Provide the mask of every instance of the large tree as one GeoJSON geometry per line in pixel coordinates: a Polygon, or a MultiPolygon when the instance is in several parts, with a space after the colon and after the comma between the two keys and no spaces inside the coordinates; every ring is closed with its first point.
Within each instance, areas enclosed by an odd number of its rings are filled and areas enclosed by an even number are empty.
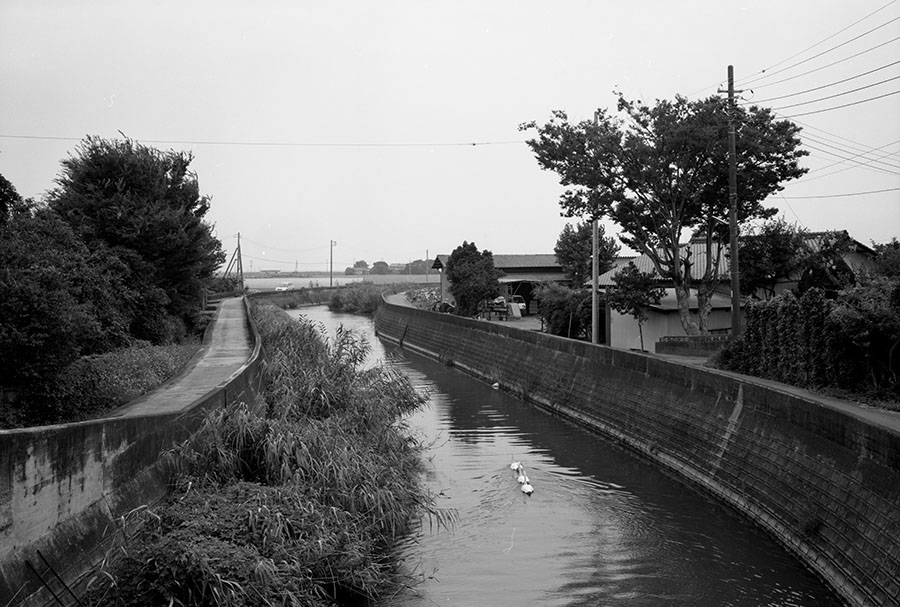
{"type": "MultiPolygon", "coordinates": [[[[658,100],[651,106],[618,96],[618,117],[599,109],[593,119],[572,123],[564,111],[555,111],[547,124],[523,123],[520,130],[537,129],[537,137],[527,141],[542,169],[557,172],[565,189],[559,200],[563,216],[590,219],[608,217],[622,227],[621,242],[652,259],[656,272],[674,286],[682,324],[687,334],[706,333],[711,294],[723,277],[722,248],[729,238],[727,221],[729,204],[727,138],[729,109],[726,101],[716,96],[694,102],[679,96],[672,100],[658,100]],[[707,254],[700,260],[687,258],[691,247],[684,247],[681,238],[684,231],[692,231],[703,239],[707,254]],[[690,318],[690,288],[697,288],[700,324],[690,318]]],[[[806,151],[800,150],[799,127],[786,120],[776,120],[771,110],[754,106],[734,108],[733,115],[737,127],[738,221],[770,216],[776,212],[761,205],[767,196],[782,189],[782,183],[807,172],[797,164],[806,151]]]]}
{"type": "Polygon", "coordinates": [[[197,177],[189,168],[193,156],[189,153],[158,150],[131,140],[107,140],[97,137],[87,137],[77,147],[74,154],[63,161],[56,188],[48,196],[48,205],[68,222],[92,252],[104,252],[121,260],[130,271],[126,282],[135,296],[123,302],[132,317],[132,333],[138,337],[161,343],[178,337],[180,323],[192,324],[199,314],[205,283],[225,260],[220,241],[212,235],[212,226],[204,221],[210,205],[209,197],[200,195],[197,177]]]}
{"type": "Polygon", "coordinates": [[[479,302],[496,297],[500,291],[499,279],[503,273],[494,267],[492,251],[486,250],[480,252],[474,242],[470,243],[465,241],[456,248],[448,258],[446,272],[447,278],[450,284],[450,289],[457,303],[457,314],[471,316],[477,313],[479,302]]]}
{"type": "MultiPolygon", "coordinates": [[[[567,223],[560,234],[554,250],[558,261],[575,289],[580,288],[591,279],[592,261],[592,245],[593,239],[591,222],[580,222],[573,226],[567,223]]],[[[606,237],[604,228],[601,224],[598,228],[598,273],[603,274],[612,267],[620,248],[613,238],[606,237]]]]}

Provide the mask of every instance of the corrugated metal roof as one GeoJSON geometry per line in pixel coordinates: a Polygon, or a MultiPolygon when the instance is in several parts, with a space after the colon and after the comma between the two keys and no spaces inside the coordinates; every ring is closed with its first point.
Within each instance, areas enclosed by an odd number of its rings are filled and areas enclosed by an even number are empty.
{"type": "Polygon", "coordinates": [[[500,283],[507,283],[523,281],[530,282],[556,282],[563,281],[567,279],[566,275],[562,272],[543,272],[541,273],[515,273],[502,276],[499,280],[500,283]]]}
{"type": "MultiPolygon", "coordinates": [[[[705,241],[693,241],[681,246],[681,256],[684,260],[688,252],[691,265],[691,279],[699,280],[705,270],[707,255],[705,241]]],[[[711,254],[719,256],[719,275],[724,280],[730,276],[729,267],[729,260],[727,256],[728,245],[722,245],[720,249],[714,242],[711,254]]],[[[642,255],[631,260],[640,271],[651,274],[659,280],[667,284],[670,283],[668,279],[663,280],[658,274],[650,258],[646,255],[642,255]]],[[[603,274],[599,278],[599,285],[604,286],[614,285],[612,277],[622,267],[628,263],[627,259],[626,261],[603,274]]]]}
{"type": "MultiPolygon", "coordinates": [[[[518,270],[525,272],[532,270],[546,270],[552,272],[561,272],[562,270],[555,254],[494,254],[493,257],[495,268],[507,272],[514,272],[518,270]]],[[[432,267],[436,268],[445,267],[450,255],[442,254],[438,254],[432,267]]]]}

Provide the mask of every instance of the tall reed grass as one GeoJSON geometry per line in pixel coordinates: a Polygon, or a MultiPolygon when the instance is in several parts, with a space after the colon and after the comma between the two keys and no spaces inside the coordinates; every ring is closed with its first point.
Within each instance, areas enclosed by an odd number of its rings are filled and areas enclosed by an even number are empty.
{"type": "Polygon", "coordinates": [[[453,524],[455,513],[438,510],[420,482],[421,446],[404,425],[403,416],[424,404],[424,398],[413,389],[406,377],[385,367],[363,368],[369,345],[344,329],[328,339],[312,322],[294,320],[273,306],[253,305],[253,314],[261,334],[267,365],[264,397],[257,403],[239,403],[211,413],[193,439],[166,454],[177,478],[172,498],[159,514],[158,522],[145,526],[139,543],[128,547],[116,570],[100,576],[89,597],[97,605],[281,605],[304,606],[369,604],[407,582],[398,572],[398,552],[413,523],[426,512],[443,525],[453,524]]]}

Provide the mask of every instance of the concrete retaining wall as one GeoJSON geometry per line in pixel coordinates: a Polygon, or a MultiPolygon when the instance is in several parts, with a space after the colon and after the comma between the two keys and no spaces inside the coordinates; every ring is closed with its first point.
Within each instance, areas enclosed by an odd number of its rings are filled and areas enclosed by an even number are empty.
{"type": "Polygon", "coordinates": [[[378,334],[407,348],[456,367],[553,412],[571,418],[618,441],[714,494],[769,531],[839,592],[852,605],[900,605],[900,435],[891,424],[879,423],[879,415],[853,406],[820,402],[812,397],[738,375],[669,362],[654,356],[608,348],[489,323],[386,304],[381,305],[374,321],[378,334]]]}
{"type": "Polygon", "coordinates": [[[247,317],[254,345],[248,364],[181,413],[117,418],[0,432],[0,606],[47,602],[41,584],[29,563],[41,572],[45,572],[38,551],[69,584],[101,557],[117,534],[117,518],[140,505],[153,505],[166,495],[168,478],[159,462],[160,452],[187,438],[197,429],[207,411],[231,402],[254,400],[260,387],[262,368],[259,337],[248,311],[247,317]]]}

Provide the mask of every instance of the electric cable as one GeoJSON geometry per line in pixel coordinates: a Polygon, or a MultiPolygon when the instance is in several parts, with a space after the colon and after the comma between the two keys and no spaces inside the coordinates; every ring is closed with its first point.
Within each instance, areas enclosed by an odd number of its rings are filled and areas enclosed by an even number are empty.
{"type": "Polygon", "coordinates": [[[813,111],[799,113],[789,116],[785,116],[783,118],[792,119],[798,116],[803,116],[817,114],[838,109],[849,107],[895,95],[900,94],[900,90],[894,91],[854,102],[813,111]]]}
{"type": "MultiPolygon", "coordinates": [[[[891,0],[891,1],[838,31],[787,58],[760,71],[757,75],[763,74],[772,69],[797,57],[837,36],[895,3],[898,0],[891,0]]],[[[744,86],[748,82],[742,81],[737,84],[744,86]]],[[[747,78],[752,78],[755,76],[751,76],[747,78]]],[[[769,76],[774,75],[770,73],[769,76]]]]}
{"type": "Polygon", "coordinates": [[[740,105],[759,104],[805,94],[840,84],[868,75],[895,65],[900,64],[900,59],[893,62],[865,72],[837,81],[802,91],[760,100],[753,100],[741,102],[740,105]]]}
{"type": "Polygon", "coordinates": [[[900,20],[900,17],[896,17],[888,21],[857,36],[808,58],[777,71],[768,73],[749,80],[742,81],[738,85],[744,87],[748,86],[756,82],[797,67],[844,46],[876,31],[896,21],[900,20]]]}
{"type": "MultiPolygon", "coordinates": [[[[344,148],[375,148],[408,147],[472,147],[481,146],[523,144],[525,140],[460,142],[314,142],[275,142],[255,141],[173,140],[145,139],[138,139],[134,141],[157,144],[238,146],[259,147],[321,147],[344,148]]],[[[84,138],[54,136],[23,135],[13,134],[0,134],[0,138],[35,140],[80,141],[84,138]]]]}
{"type": "Polygon", "coordinates": [[[803,102],[772,108],[773,111],[780,111],[785,109],[807,105],[839,97],[864,90],[889,82],[900,79],[900,75],[874,83],[839,93],[803,102]]]}
{"type": "Polygon", "coordinates": [[[900,187],[894,187],[896,188],[891,188],[876,190],[827,195],[811,196],[782,196],[782,198],[793,200],[806,199],[838,198],[845,197],[849,197],[883,193],[896,191],[900,191],[900,187]]]}

